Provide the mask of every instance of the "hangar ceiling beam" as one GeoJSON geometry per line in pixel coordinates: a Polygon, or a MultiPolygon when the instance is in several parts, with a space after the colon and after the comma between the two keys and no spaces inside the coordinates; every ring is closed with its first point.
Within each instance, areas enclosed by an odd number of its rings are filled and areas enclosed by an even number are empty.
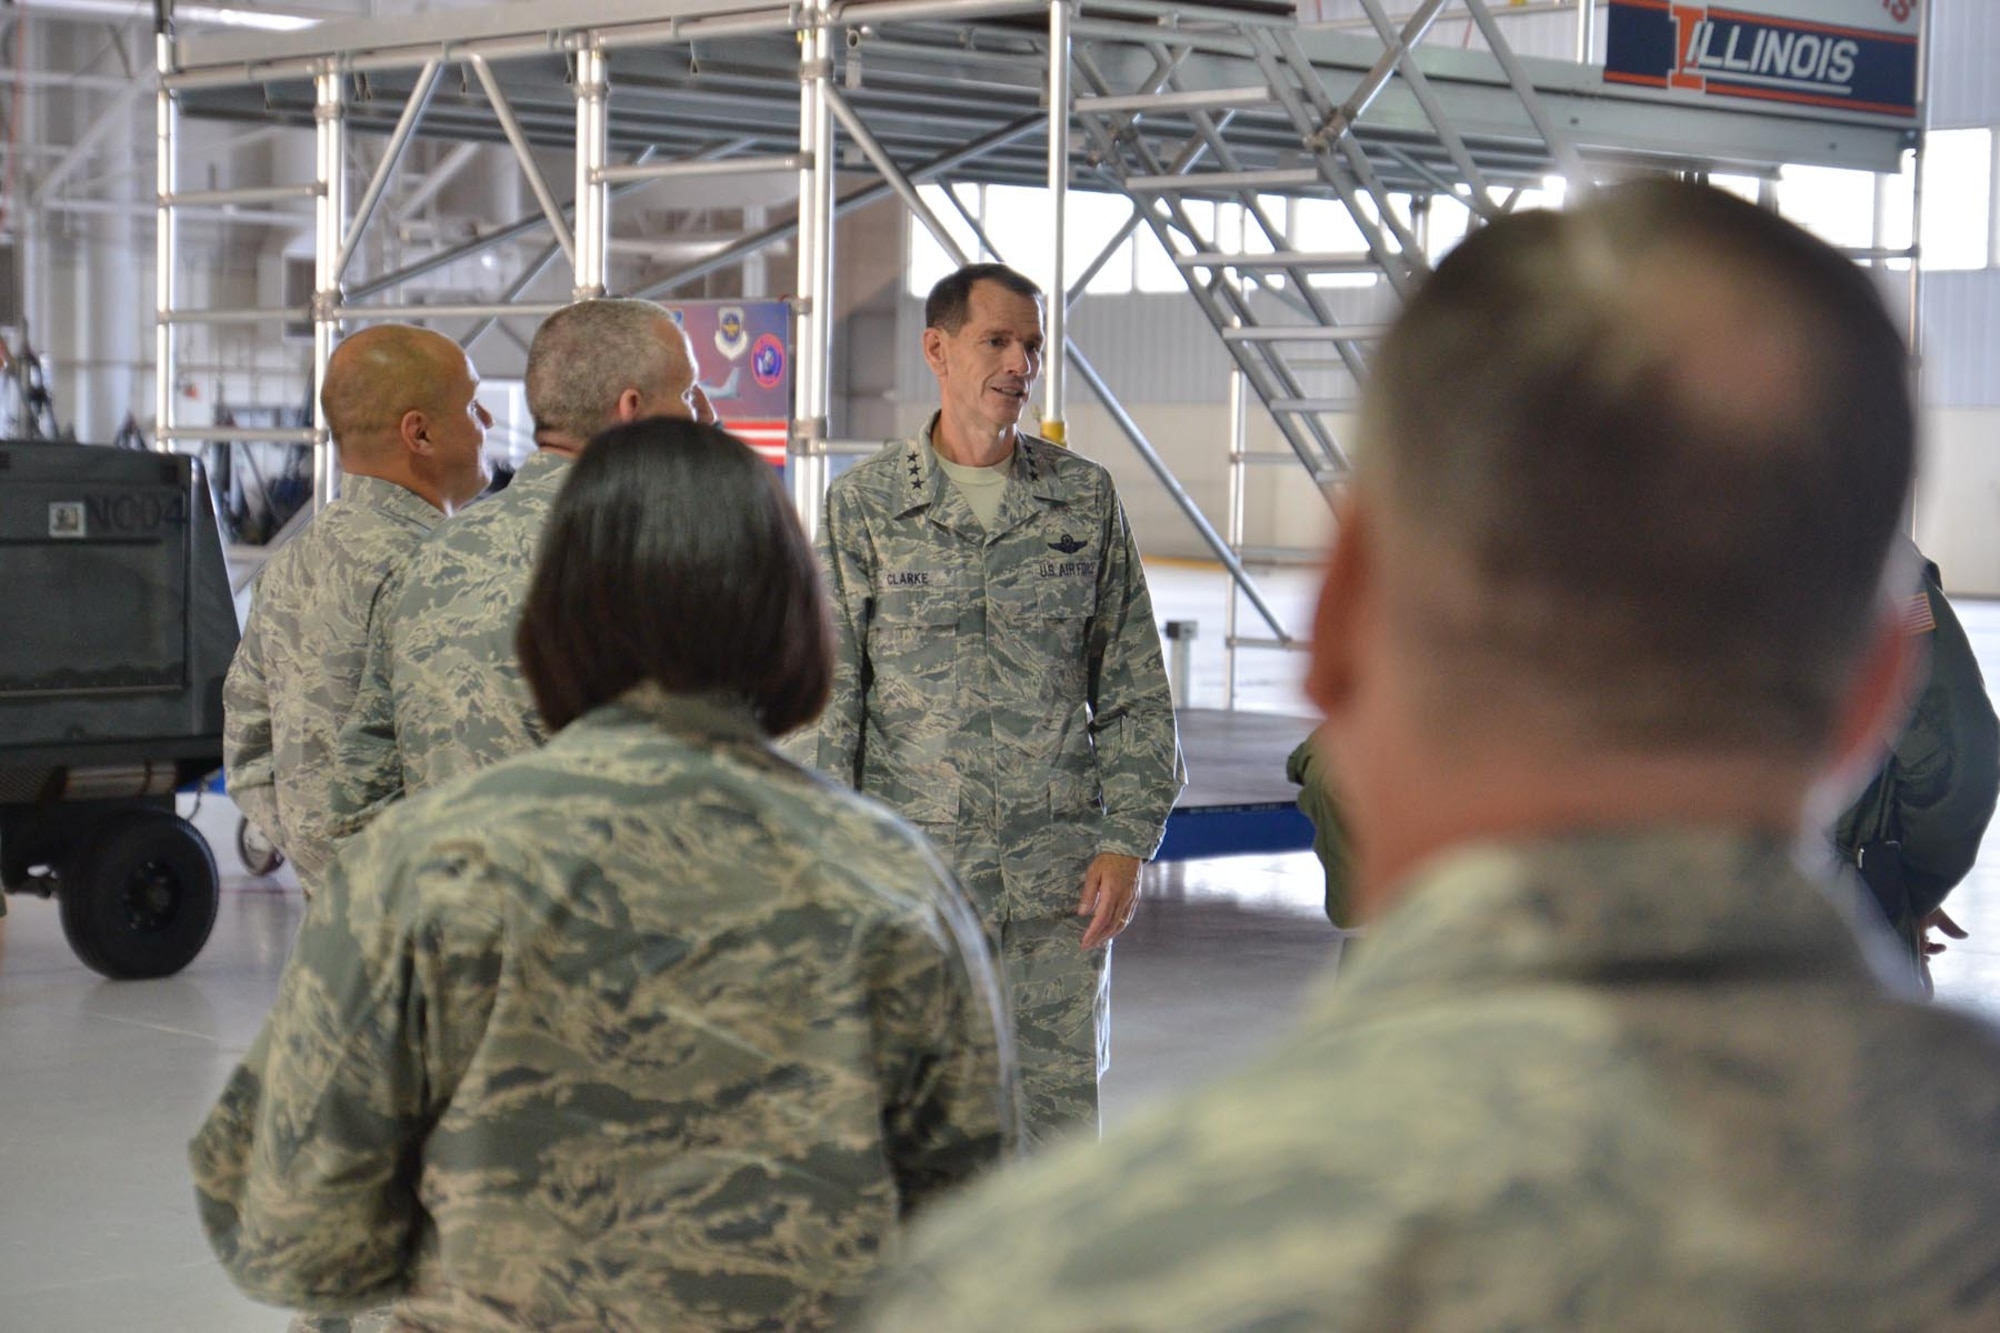
{"type": "Polygon", "coordinates": [[[133,110],[144,90],[144,84],[127,80],[82,134],[64,151],[63,155],[36,183],[29,206],[38,209],[48,205],[57,190],[67,183],[90,157],[119,131],[130,132],[133,110]]]}

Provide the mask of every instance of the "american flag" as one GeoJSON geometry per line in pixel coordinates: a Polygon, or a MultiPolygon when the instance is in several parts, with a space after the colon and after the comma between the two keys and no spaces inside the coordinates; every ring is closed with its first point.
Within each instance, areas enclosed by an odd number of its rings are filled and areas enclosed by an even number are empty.
{"type": "Polygon", "coordinates": [[[725,420],[718,423],[753,449],[761,457],[775,466],[783,466],[787,459],[788,423],[783,420],[725,420]]]}
{"type": "Polygon", "coordinates": [[[1904,634],[1911,636],[1931,632],[1936,629],[1936,622],[1927,592],[1921,591],[1906,599],[1903,606],[1902,619],[1904,634]]]}

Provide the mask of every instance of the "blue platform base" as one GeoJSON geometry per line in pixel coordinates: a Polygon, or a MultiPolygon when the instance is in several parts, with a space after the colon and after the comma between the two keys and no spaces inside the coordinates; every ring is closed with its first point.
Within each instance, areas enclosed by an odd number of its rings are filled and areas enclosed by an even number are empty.
{"type": "Polygon", "coordinates": [[[1155,860],[1171,862],[1250,854],[1276,854],[1311,849],[1314,833],[1311,823],[1292,803],[1211,806],[1177,809],[1168,820],[1164,838],[1155,860]]]}

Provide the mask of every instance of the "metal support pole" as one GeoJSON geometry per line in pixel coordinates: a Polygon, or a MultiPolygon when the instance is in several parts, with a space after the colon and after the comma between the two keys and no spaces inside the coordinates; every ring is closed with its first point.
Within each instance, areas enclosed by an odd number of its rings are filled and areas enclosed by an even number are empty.
{"type": "Polygon", "coordinates": [[[1523,109],[1541,136],[1560,172],[1579,193],[1590,190],[1592,181],[1568,133],[1558,127],[1542,102],[1539,93],[1490,12],[1486,0],[1462,0],[1469,14],[1485,39],[1490,52],[1519,98],[1523,109]]]}
{"type": "Polygon", "coordinates": [[[156,95],[156,197],[155,448],[171,452],[172,442],[165,437],[175,424],[173,418],[177,382],[174,329],[166,318],[176,301],[176,221],[171,200],[176,191],[177,97],[165,80],[173,69],[173,37],[163,23],[156,35],[156,70],[160,79],[156,95]]]}
{"type": "MultiPolygon", "coordinates": [[[[1240,554],[1246,536],[1247,438],[1248,380],[1240,367],[1232,367],[1229,380],[1228,404],[1229,420],[1229,460],[1226,534],[1229,547],[1240,554]]],[[[1224,708],[1235,709],[1238,689],[1237,644],[1239,611],[1237,586],[1232,583],[1225,609],[1224,646],[1224,708]]],[[[1284,455],[1286,461],[1293,461],[1290,455],[1284,455]]]]}
{"type": "Polygon", "coordinates": [[[211,425],[174,427],[160,432],[162,439],[169,441],[185,440],[198,441],[313,444],[317,435],[313,428],[257,428],[211,425]]]}
{"type": "Polygon", "coordinates": [[[1044,370],[1044,411],[1039,433],[1056,443],[1066,444],[1065,398],[1067,378],[1065,356],[1068,296],[1065,259],[1065,218],[1069,173],[1071,93],[1070,68],[1071,45],[1069,0],[1051,0],[1049,15],[1048,116],[1048,178],[1050,226],[1052,230],[1050,296],[1047,305],[1047,354],[1044,370]]]}
{"type": "Polygon", "coordinates": [[[371,222],[390,181],[400,163],[434,93],[442,64],[434,58],[424,65],[386,148],[343,239],[334,266],[335,280],[344,275],[361,237],[371,222]]]}
{"type": "Polygon", "coordinates": [[[335,313],[339,320],[352,323],[454,319],[485,319],[518,316],[523,317],[547,317],[566,307],[567,302],[544,302],[540,303],[505,303],[342,305],[335,313]]]}
{"type": "Polygon", "coordinates": [[[316,513],[338,497],[340,475],[337,456],[322,401],[327,369],[338,329],[340,296],[338,263],[346,228],[345,199],[344,76],[330,60],[315,77],[316,183],[319,191],[315,208],[315,288],[312,307],[313,333],[312,403],[314,431],[313,504],[316,513]]]}
{"type": "Polygon", "coordinates": [[[905,174],[839,92],[829,87],[825,91],[825,102],[834,117],[912,214],[932,233],[956,264],[963,266],[969,259],[948,233],[905,174]]]}
{"type": "Polygon", "coordinates": [[[1141,430],[1071,339],[1065,348],[1072,365],[1140,455],[1199,534],[1280,641],[1288,646],[1293,640],[1276,613],[1264,599],[1255,582],[1231,548],[1216,531],[1141,430]]]}
{"type": "MultiPolygon", "coordinates": [[[[351,300],[363,300],[506,243],[548,228],[548,219],[539,212],[515,220],[474,239],[424,257],[402,268],[360,284],[348,293],[351,300]]],[[[606,198],[615,200],[652,185],[650,180],[626,181],[613,187],[606,198]]],[[[731,150],[729,145],[720,145],[703,151],[703,156],[731,150]]],[[[636,161],[648,161],[654,149],[648,146],[636,161]]],[[[610,210],[607,204],[606,217],[608,227],[610,210]]],[[[565,253],[559,244],[555,252],[565,253]]]]}
{"type": "Polygon", "coordinates": [[[580,48],[576,54],[577,137],[575,200],[574,299],[581,300],[604,296],[606,290],[606,262],[610,229],[609,185],[603,174],[608,162],[608,64],[601,48],[591,45],[580,48]]]}
{"type": "MultiPolygon", "coordinates": [[[[512,312],[516,302],[541,276],[560,253],[560,248],[551,243],[533,259],[504,291],[498,304],[512,312]]],[[[499,324],[501,316],[485,316],[470,330],[458,340],[460,347],[468,352],[486,333],[499,324]]]]}
{"type": "Polygon", "coordinates": [[[459,174],[479,156],[482,144],[462,142],[454,145],[442,160],[432,168],[407,196],[398,203],[392,216],[399,223],[413,218],[432,202],[459,174]]]}
{"type": "Polygon", "coordinates": [[[1577,0],[1576,63],[1585,65],[1593,63],[1595,48],[1595,0],[1577,0]]]}
{"type": "Polygon", "coordinates": [[[209,206],[225,208],[249,204],[279,203],[316,198],[319,192],[315,183],[300,183],[257,187],[177,192],[170,201],[178,208],[209,206]]]}
{"type": "Polygon", "coordinates": [[[808,537],[817,534],[828,478],[827,458],[821,450],[829,432],[833,289],[834,116],[830,103],[832,52],[829,0],[809,0],[801,12],[800,115],[799,151],[804,163],[799,173],[798,315],[796,323],[794,418],[790,435],[790,479],[794,504],[808,537]]]}
{"type": "MultiPolygon", "coordinates": [[[[753,253],[791,238],[801,230],[798,221],[785,221],[746,237],[716,253],[632,294],[645,299],[657,298],[719,270],[734,266],[753,253]]],[[[1023,139],[1042,127],[1041,116],[1019,119],[1005,127],[930,160],[906,174],[909,181],[919,183],[1023,139]]],[[[889,183],[881,182],[857,188],[839,197],[834,204],[834,216],[873,204],[894,193],[889,183]]]]}
{"type": "MultiPolygon", "coordinates": [[[[1908,276],[1908,338],[1911,360],[1911,393],[1921,402],[1921,383],[1924,359],[1922,309],[1924,290],[1922,232],[1925,190],[1928,128],[1919,130],[1912,162],[1910,257],[1908,276]]],[[[1934,69],[1930,46],[1934,31],[1934,5],[1931,0],[1922,0],[1918,12],[1918,67],[1916,86],[1922,102],[1918,109],[1917,124],[1927,127],[1932,97],[1930,84],[1934,69]]]]}
{"type": "Polygon", "coordinates": [[[1140,209],[1135,205],[1133,212],[1077,277],[1069,283],[1065,290],[1064,301],[1065,309],[1072,307],[1083,297],[1088,286],[1110,259],[1126,242],[1136,230],[1143,220],[1140,209]]]}
{"type": "Polygon", "coordinates": [[[550,228],[559,244],[574,266],[576,254],[574,239],[562,207],[556,200],[534,156],[532,146],[484,57],[474,54],[469,61],[484,90],[495,114],[550,228]]]}
{"type": "Polygon", "coordinates": [[[736,175],[792,173],[802,169],[806,164],[797,153],[721,160],[707,158],[659,163],[639,163],[605,166],[596,177],[609,183],[707,178],[736,175]]]}

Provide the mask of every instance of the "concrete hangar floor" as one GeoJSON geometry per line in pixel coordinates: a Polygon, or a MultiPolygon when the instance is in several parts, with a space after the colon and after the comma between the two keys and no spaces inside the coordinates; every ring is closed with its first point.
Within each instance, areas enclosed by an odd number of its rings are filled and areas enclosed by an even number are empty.
{"type": "MultiPolygon", "coordinates": [[[[108,983],[76,962],[63,942],[54,903],[14,897],[0,926],[0,1329],[55,1333],[141,1328],[153,1333],[280,1333],[288,1317],[235,1294],[208,1253],[195,1220],[183,1146],[263,1020],[303,907],[289,870],[269,879],[250,878],[235,859],[235,807],[210,796],[195,813],[224,871],[221,918],[201,958],[177,977],[152,982],[108,983]]],[[[1321,915],[1321,877],[1309,853],[1231,857],[1149,867],[1141,912],[1117,948],[1114,970],[1114,1062],[1105,1084],[1106,1117],[1112,1128],[1136,1106],[1237,1063],[1282,1027],[1306,987],[1336,962],[1342,938],[1321,915]]],[[[2000,834],[1989,834],[1978,868],[1949,904],[1973,938],[1955,945],[1935,965],[1940,1000],[2000,1015],[2000,834]]],[[[1223,701],[1222,642],[1226,582],[1213,570],[1162,564],[1150,572],[1160,619],[1197,621],[1191,702],[1216,707],[1223,701]]],[[[1301,658],[1272,652],[1244,653],[1238,702],[1255,709],[1301,715],[1297,686],[1301,658]]],[[[1958,603],[1990,683],[2000,682],[2000,603],[1958,603]]],[[[1295,628],[1308,624],[1314,577],[1306,570],[1270,574],[1264,592],[1295,628]]]]}

